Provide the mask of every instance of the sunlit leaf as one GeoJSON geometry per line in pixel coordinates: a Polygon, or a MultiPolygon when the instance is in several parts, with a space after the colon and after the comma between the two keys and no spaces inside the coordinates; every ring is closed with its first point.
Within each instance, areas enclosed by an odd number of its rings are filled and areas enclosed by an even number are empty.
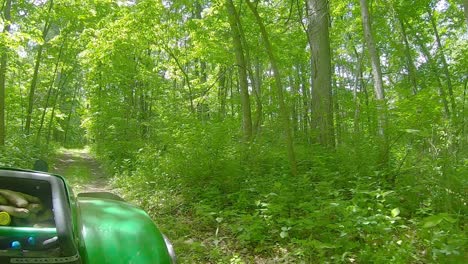
{"type": "Polygon", "coordinates": [[[395,208],[391,210],[391,213],[392,217],[397,217],[400,213],[400,209],[399,208],[395,208]]]}

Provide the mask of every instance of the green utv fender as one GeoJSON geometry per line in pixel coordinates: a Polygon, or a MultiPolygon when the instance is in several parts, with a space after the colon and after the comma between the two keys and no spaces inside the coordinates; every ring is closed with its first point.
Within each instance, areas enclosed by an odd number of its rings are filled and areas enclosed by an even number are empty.
{"type": "MultiPolygon", "coordinates": [[[[43,207],[41,214],[50,213],[47,218],[40,220],[39,215],[26,219],[19,219],[10,216],[13,221],[0,225],[0,263],[55,263],[78,264],[128,264],[132,263],[141,264],[175,264],[176,260],[173,248],[169,241],[164,237],[148,215],[143,210],[126,202],[121,198],[111,193],[80,193],[76,198],[70,187],[63,178],[57,175],[42,172],[5,168],[0,168],[0,189],[21,193],[25,200],[26,195],[40,201],[43,207]]],[[[14,204],[11,197],[5,206],[26,210],[25,208],[14,204]]],[[[33,200],[28,200],[33,204],[38,203],[33,200]]]]}
{"type": "Polygon", "coordinates": [[[82,242],[80,249],[80,253],[82,258],[86,264],[117,264],[121,263],[150,264],[171,264],[171,259],[162,234],[155,225],[150,218],[143,210],[128,203],[115,199],[104,199],[96,197],[85,197],[78,195],[77,201],[78,225],[81,230],[82,242]]]}

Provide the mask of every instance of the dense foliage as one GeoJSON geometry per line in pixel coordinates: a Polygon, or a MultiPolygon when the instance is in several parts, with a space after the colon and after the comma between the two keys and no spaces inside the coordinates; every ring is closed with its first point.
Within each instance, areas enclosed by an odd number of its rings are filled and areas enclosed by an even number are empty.
{"type": "Polygon", "coordinates": [[[174,243],[181,263],[462,263],[466,258],[466,191],[468,170],[466,94],[468,79],[468,4],[462,0],[380,1],[271,0],[267,1],[241,0],[115,1],[25,0],[21,1],[3,0],[0,33],[0,165],[29,167],[34,158],[49,158],[56,146],[77,147],[88,144],[114,174],[113,184],[129,199],[145,208],[174,243]]]}

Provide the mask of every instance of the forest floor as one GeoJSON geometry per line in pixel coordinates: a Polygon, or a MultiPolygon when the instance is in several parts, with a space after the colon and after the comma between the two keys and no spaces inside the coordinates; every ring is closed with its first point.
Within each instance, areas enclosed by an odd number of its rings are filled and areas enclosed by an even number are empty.
{"type": "Polygon", "coordinates": [[[109,181],[110,178],[101,164],[94,159],[87,148],[82,149],[62,149],[58,152],[56,160],[49,168],[51,172],[63,176],[72,187],[75,194],[83,192],[114,192],[110,186],[109,181]]]}

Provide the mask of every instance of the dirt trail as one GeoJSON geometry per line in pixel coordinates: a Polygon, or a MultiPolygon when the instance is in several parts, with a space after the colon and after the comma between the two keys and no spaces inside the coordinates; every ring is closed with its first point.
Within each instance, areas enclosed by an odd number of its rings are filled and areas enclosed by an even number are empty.
{"type": "Polygon", "coordinates": [[[102,166],[92,157],[87,149],[62,149],[60,152],[56,161],[50,169],[51,172],[63,176],[72,187],[75,194],[83,192],[113,192],[109,182],[110,177],[107,174],[102,166]]]}

